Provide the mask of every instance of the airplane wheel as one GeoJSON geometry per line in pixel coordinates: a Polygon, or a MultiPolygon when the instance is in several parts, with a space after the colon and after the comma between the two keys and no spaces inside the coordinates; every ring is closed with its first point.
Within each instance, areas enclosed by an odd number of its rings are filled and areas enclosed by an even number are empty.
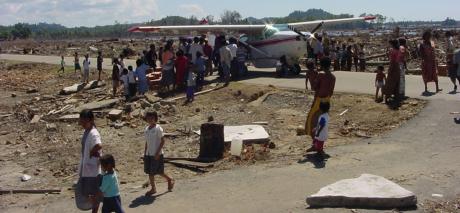
{"type": "Polygon", "coordinates": [[[301,71],[301,68],[299,64],[294,64],[292,70],[292,71],[295,75],[299,75],[301,71]]]}

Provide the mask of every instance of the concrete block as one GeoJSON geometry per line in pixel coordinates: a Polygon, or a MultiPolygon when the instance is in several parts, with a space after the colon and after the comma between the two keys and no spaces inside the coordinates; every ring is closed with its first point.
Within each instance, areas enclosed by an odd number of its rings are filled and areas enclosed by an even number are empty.
{"type": "Polygon", "coordinates": [[[29,122],[32,124],[38,123],[40,120],[42,116],[40,115],[34,115],[31,121],[29,122]]]}
{"type": "Polygon", "coordinates": [[[363,208],[382,209],[389,209],[411,207],[415,206],[418,203],[415,194],[384,178],[379,176],[368,174],[364,174],[359,177],[354,179],[348,179],[342,180],[322,188],[321,188],[319,192],[308,197],[307,198],[307,204],[314,208],[323,207],[363,208]]]}
{"type": "Polygon", "coordinates": [[[110,111],[108,115],[109,119],[113,120],[117,120],[121,118],[123,112],[122,110],[114,109],[110,111]]]}

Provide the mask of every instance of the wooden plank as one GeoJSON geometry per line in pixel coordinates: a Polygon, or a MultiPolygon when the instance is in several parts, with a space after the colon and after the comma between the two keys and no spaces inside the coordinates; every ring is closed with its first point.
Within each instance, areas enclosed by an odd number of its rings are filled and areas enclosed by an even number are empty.
{"type": "Polygon", "coordinates": [[[32,194],[36,194],[53,193],[60,193],[61,191],[61,189],[6,189],[8,190],[3,189],[1,191],[0,189],[0,194],[14,194],[19,193],[32,194]]]}
{"type": "Polygon", "coordinates": [[[383,54],[379,54],[366,57],[365,59],[368,60],[381,57],[385,57],[389,54],[385,53],[381,53],[383,54]]]}
{"type": "Polygon", "coordinates": [[[175,165],[191,167],[202,168],[209,168],[214,166],[214,164],[212,163],[206,163],[190,161],[182,160],[172,160],[168,161],[164,161],[167,163],[173,164],[175,165]]]}
{"type": "MultiPolygon", "coordinates": [[[[197,92],[193,95],[196,96],[208,93],[214,91],[224,88],[223,85],[222,87],[218,87],[202,91],[198,92],[197,92]]],[[[182,99],[184,99],[187,97],[185,96],[181,96],[179,97],[173,98],[171,99],[166,100],[168,101],[174,101],[182,99]]]]}

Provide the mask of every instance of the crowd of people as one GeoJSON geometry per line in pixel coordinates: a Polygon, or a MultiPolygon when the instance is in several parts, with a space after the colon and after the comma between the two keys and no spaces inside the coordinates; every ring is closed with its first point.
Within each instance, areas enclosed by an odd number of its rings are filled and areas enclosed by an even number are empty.
{"type": "MultiPolygon", "coordinates": [[[[180,38],[178,44],[171,40],[163,40],[158,50],[154,44],[149,45],[149,50],[145,50],[140,53],[136,61],[136,68],[125,65],[124,60],[127,56],[120,54],[112,59],[112,71],[111,76],[113,92],[113,96],[117,96],[120,86],[123,85],[123,94],[127,101],[137,95],[143,95],[150,89],[146,75],[150,72],[155,71],[157,67],[161,67],[161,79],[159,91],[161,93],[180,91],[185,91],[187,95],[187,101],[193,101],[195,92],[203,87],[205,83],[205,77],[213,75],[214,71],[217,71],[220,80],[226,87],[229,83],[231,79],[235,80],[247,74],[246,60],[248,55],[248,51],[246,47],[238,42],[234,37],[227,40],[225,36],[220,36],[215,39],[214,46],[211,46],[205,36],[200,36],[192,39],[180,38]]],[[[82,83],[89,83],[90,66],[91,62],[87,53],[83,62],[83,70],[81,69],[79,56],[76,51],[74,56],[75,72],[80,71],[82,75],[82,83]]],[[[102,52],[99,50],[97,60],[98,81],[101,81],[102,66],[103,62],[102,52]]],[[[61,72],[64,68],[64,63],[61,67],[61,72]]]]}
{"type": "MultiPolygon", "coordinates": [[[[238,43],[237,39],[233,38],[227,39],[223,36],[217,37],[213,46],[210,45],[205,37],[201,36],[190,39],[181,38],[178,45],[176,47],[173,40],[167,40],[160,48],[156,55],[153,50],[152,54],[146,53],[147,59],[152,60],[147,63],[155,67],[157,59],[162,67],[162,73],[161,90],[171,91],[169,89],[178,90],[186,89],[187,97],[188,101],[193,101],[193,95],[194,91],[203,87],[205,77],[213,74],[216,69],[218,72],[220,81],[227,85],[231,79],[237,79],[241,76],[246,74],[247,70],[245,63],[247,56],[247,51],[245,47],[238,43]]],[[[156,49],[152,45],[151,50],[156,49]]]]}
{"type": "Polygon", "coordinates": [[[333,39],[328,36],[326,32],[323,32],[322,35],[315,33],[307,44],[308,58],[314,60],[316,65],[319,60],[324,56],[328,56],[331,60],[333,64],[334,71],[352,71],[353,67],[356,72],[363,72],[366,70],[365,47],[364,43],[356,43],[344,41],[333,39]]]}

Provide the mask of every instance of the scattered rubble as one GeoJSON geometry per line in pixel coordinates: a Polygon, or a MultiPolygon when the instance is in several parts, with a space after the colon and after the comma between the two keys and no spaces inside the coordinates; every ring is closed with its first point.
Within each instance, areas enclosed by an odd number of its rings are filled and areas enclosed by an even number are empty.
{"type": "MultiPolygon", "coordinates": [[[[193,161],[200,155],[200,136],[192,133],[205,122],[220,122],[224,125],[238,127],[250,123],[258,129],[237,130],[244,135],[251,131],[259,132],[254,139],[261,140],[261,144],[254,144],[250,137],[244,144],[240,157],[231,156],[226,145],[220,160],[211,167],[200,165],[200,171],[216,171],[254,164],[287,165],[298,160],[310,143],[311,138],[305,135],[297,136],[296,128],[304,124],[307,107],[311,102],[311,94],[305,95],[305,91],[284,90],[275,88],[234,83],[224,88],[208,85],[202,90],[208,92],[197,97],[193,103],[183,106],[182,93],[165,100],[150,92],[145,97],[141,96],[129,103],[122,99],[112,99],[111,89],[108,85],[90,90],[83,90],[67,95],[56,95],[66,85],[71,85],[77,80],[72,71],[57,77],[56,66],[26,63],[19,65],[8,64],[9,69],[7,78],[0,72],[1,79],[9,79],[0,83],[4,98],[0,103],[0,132],[9,132],[0,136],[6,142],[0,144],[4,150],[0,151],[5,162],[10,162],[14,159],[19,159],[17,166],[28,168],[33,167],[43,168],[36,180],[40,179],[40,187],[53,188],[58,184],[69,184],[78,166],[82,130],[78,123],[80,110],[84,108],[94,109],[97,125],[104,143],[104,152],[115,153],[118,160],[117,168],[124,172],[128,184],[145,180],[139,167],[138,155],[143,151],[143,131],[146,124],[143,118],[146,108],[154,108],[160,115],[159,122],[164,130],[167,142],[164,148],[165,157],[173,157],[177,160],[193,161]],[[26,94],[28,88],[37,88],[40,94],[26,94]],[[35,125],[29,123],[35,115],[41,116],[35,125]],[[17,94],[16,99],[10,97],[13,92],[17,94]],[[109,115],[114,110],[120,110],[113,115],[109,115]],[[210,92],[209,88],[219,88],[210,92]],[[249,102],[256,97],[255,101],[249,102]],[[258,102],[257,106],[252,104],[258,102]]],[[[335,94],[334,106],[331,110],[331,139],[326,146],[338,146],[360,140],[355,133],[361,131],[366,135],[374,137],[394,128],[417,113],[425,105],[423,101],[410,99],[406,101],[407,108],[398,111],[389,109],[385,105],[375,103],[372,96],[361,95],[335,94]],[[339,130],[347,128],[348,134],[341,135],[339,130]],[[342,116],[336,116],[347,108],[351,109],[342,116]],[[408,102],[419,103],[415,105],[408,102]]],[[[177,161],[164,168],[177,179],[189,178],[199,174],[188,162],[177,161]]],[[[225,141],[231,141],[233,137],[226,135],[225,141]]],[[[39,186],[33,181],[28,181],[31,186],[39,186]]],[[[0,60],[0,71],[4,62],[0,60]]],[[[103,79],[108,79],[106,73],[103,79]]]]}

